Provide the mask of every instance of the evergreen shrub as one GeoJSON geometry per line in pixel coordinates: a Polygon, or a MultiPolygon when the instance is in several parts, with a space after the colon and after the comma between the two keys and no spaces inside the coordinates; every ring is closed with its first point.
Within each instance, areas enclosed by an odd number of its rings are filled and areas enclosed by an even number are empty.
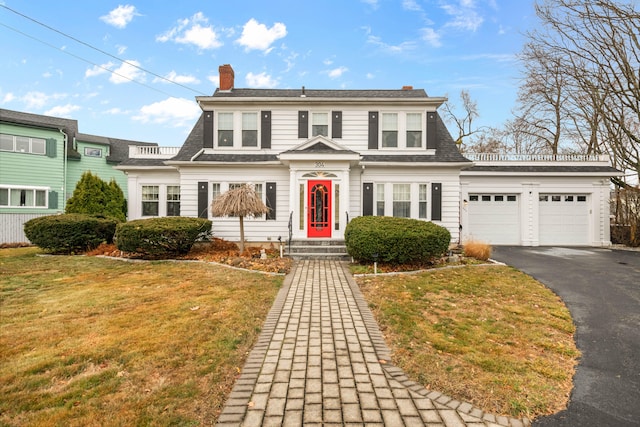
{"type": "Polygon", "coordinates": [[[210,235],[212,222],[208,219],[184,217],[159,217],[155,218],[135,220],[118,224],[116,231],[115,242],[118,249],[127,252],[135,253],[144,258],[160,259],[187,254],[195,242],[210,235]]]}
{"type": "Polygon", "coordinates": [[[72,196],[67,202],[65,210],[66,213],[79,213],[93,215],[101,215],[107,217],[113,217],[120,221],[126,221],[126,201],[123,192],[113,178],[108,184],[98,176],[93,174],[89,171],[85,171],[76,185],[72,196]]]}
{"type": "Polygon", "coordinates": [[[62,214],[39,217],[27,221],[24,225],[24,232],[29,241],[48,252],[61,254],[80,253],[93,249],[104,242],[112,243],[118,221],[112,218],[108,218],[83,214],[62,214]]]}
{"type": "Polygon", "coordinates": [[[414,219],[379,216],[363,216],[357,217],[350,221],[345,230],[345,241],[349,255],[359,262],[365,262],[369,263],[375,261],[394,264],[406,264],[416,262],[429,262],[436,258],[444,255],[448,251],[451,235],[447,229],[434,223],[414,219]]]}

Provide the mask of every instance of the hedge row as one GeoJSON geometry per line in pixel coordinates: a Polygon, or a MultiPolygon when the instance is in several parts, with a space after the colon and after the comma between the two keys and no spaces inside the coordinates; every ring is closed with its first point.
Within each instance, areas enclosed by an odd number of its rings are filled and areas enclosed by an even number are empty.
{"type": "Polygon", "coordinates": [[[152,258],[161,258],[187,254],[197,240],[209,237],[212,223],[209,219],[182,217],[159,217],[157,218],[135,220],[119,224],[116,231],[115,241],[119,250],[136,253],[152,258]]]}
{"type": "Polygon", "coordinates": [[[30,242],[51,253],[78,253],[93,249],[104,242],[112,243],[117,224],[116,219],[82,214],[64,214],[39,217],[27,221],[24,225],[24,232],[30,242]]]}
{"type": "Polygon", "coordinates": [[[378,216],[363,216],[352,219],[347,226],[345,232],[345,241],[349,255],[359,262],[371,262],[376,261],[395,264],[401,264],[417,262],[428,262],[445,254],[449,247],[451,236],[447,229],[434,223],[414,219],[378,216]]]}
{"type": "Polygon", "coordinates": [[[25,235],[31,242],[48,252],[60,254],[82,253],[95,248],[102,243],[115,243],[119,250],[135,253],[145,258],[167,258],[188,253],[194,243],[199,239],[209,237],[211,230],[211,220],[198,218],[174,217],[144,219],[121,223],[114,219],[82,214],[64,214],[39,217],[26,222],[24,226],[25,235]]]}

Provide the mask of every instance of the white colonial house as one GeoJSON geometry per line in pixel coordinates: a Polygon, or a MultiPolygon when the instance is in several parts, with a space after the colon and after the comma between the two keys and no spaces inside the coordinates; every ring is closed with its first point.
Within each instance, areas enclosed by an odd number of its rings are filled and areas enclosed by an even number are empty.
{"type": "Polygon", "coordinates": [[[231,240],[240,239],[237,218],[212,218],[210,208],[212,200],[218,195],[242,183],[252,183],[270,210],[269,214],[245,221],[245,234],[249,241],[262,243],[291,237],[298,240],[328,239],[341,240],[349,220],[359,215],[381,215],[415,218],[440,224],[451,231],[453,243],[473,238],[495,244],[609,246],[608,177],[619,173],[610,166],[606,157],[514,158],[462,156],[437,111],[446,98],[428,96],[424,90],[407,86],[397,90],[243,89],[234,87],[234,71],[228,64],[220,67],[220,87],[213,95],[196,98],[203,112],[182,147],[130,147],[129,158],[117,167],[128,175],[129,219],[175,215],[211,218],[215,236],[231,240]]]}

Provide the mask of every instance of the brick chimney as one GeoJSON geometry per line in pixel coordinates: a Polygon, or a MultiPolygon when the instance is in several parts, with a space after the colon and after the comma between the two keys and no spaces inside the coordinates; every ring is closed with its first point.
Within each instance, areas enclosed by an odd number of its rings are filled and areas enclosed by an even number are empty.
{"type": "Polygon", "coordinates": [[[220,66],[219,67],[219,89],[222,91],[228,91],[234,88],[234,71],[230,64],[225,64],[220,66]]]}
{"type": "Polygon", "coordinates": [[[407,85],[406,85],[402,87],[402,90],[406,91],[413,90],[413,86],[407,85]]]}

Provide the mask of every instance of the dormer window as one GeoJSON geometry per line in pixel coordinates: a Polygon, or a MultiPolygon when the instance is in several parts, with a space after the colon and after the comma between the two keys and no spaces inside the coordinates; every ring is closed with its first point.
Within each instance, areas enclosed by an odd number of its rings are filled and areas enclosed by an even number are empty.
{"type": "Polygon", "coordinates": [[[320,135],[325,136],[329,136],[328,115],[327,113],[312,113],[312,137],[320,135]]]}
{"type": "Polygon", "coordinates": [[[382,113],[382,148],[398,148],[398,113],[382,113]]]}
{"type": "Polygon", "coordinates": [[[406,118],[406,148],[418,148],[422,146],[422,114],[418,113],[407,113],[406,118]]]}
{"type": "Polygon", "coordinates": [[[258,147],[258,118],[257,113],[242,113],[242,147],[258,147]]]}
{"type": "Polygon", "coordinates": [[[223,147],[233,147],[233,113],[218,113],[218,146],[223,147]]]}

